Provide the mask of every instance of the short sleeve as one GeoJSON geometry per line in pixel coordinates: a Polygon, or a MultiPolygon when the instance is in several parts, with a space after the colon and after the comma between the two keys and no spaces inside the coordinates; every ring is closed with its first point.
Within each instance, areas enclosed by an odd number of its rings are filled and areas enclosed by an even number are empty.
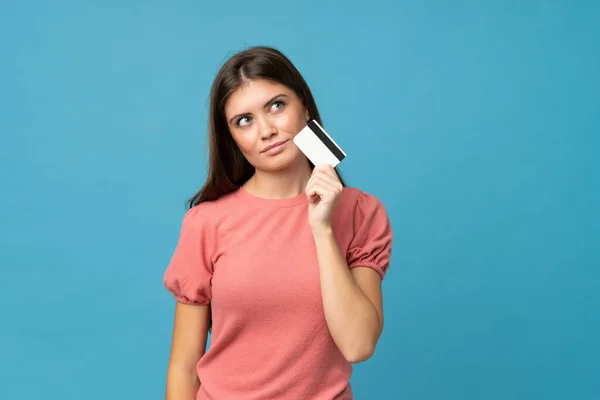
{"type": "Polygon", "coordinates": [[[163,283],[167,290],[172,293],[178,302],[194,305],[205,305],[211,302],[211,281],[213,273],[212,256],[214,249],[214,236],[209,234],[206,219],[206,210],[200,205],[190,209],[183,218],[181,225],[180,234],[174,252],[163,276],[163,283]]]}
{"type": "Polygon", "coordinates": [[[347,259],[349,269],[357,267],[368,267],[377,271],[383,280],[389,267],[391,258],[393,237],[391,224],[385,208],[378,198],[360,191],[354,212],[354,235],[348,250],[347,259]]]}

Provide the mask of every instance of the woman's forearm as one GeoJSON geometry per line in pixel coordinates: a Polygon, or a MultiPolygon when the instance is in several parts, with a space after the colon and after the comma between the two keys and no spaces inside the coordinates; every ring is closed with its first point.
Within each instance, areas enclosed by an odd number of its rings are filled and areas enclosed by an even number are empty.
{"type": "Polygon", "coordinates": [[[331,228],[313,232],[320,271],[321,287],[325,317],[332,337],[340,350],[348,361],[354,363],[366,360],[373,354],[380,332],[381,325],[377,311],[372,302],[364,295],[348,268],[346,261],[341,252],[331,228]]]}
{"type": "Polygon", "coordinates": [[[195,400],[200,384],[194,365],[193,367],[169,364],[167,375],[166,390],[165,400],[195,400]]]}

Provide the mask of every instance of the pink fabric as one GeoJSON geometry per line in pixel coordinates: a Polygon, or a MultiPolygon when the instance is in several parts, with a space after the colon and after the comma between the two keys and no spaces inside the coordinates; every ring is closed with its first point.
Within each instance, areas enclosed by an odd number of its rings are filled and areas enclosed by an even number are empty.
{"type": "MultiPolygon", "coordinates": [[[[183,218],[179,240],[164,276],[164,285],[180,302],[199,305],[211,303],[213,326],[209,349],[196,365],[201,385],[196,399],[293,400],[329,399],[344,400],[353,398],[350,380],[352,368],[337,348],[330,335],[324,315],[315,245],[307,220],[307,200],[304,194],[285,199],[264,199],[255,197],[242,188],[216,201],[203,203],[189,210],[183,218]]],[[[372,268],[384,278],[390,262],[392,237],[391,225],[382,203],[373,196],[354,188],[344,188],[333,215],[333,230],[340,248],[345,254],[350,269],[360,266],[372,268]]]]}

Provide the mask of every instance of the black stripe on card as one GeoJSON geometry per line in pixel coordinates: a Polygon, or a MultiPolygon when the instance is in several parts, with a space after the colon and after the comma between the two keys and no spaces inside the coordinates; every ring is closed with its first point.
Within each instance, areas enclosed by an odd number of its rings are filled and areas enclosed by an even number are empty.
{"type": "Polygon", "coordinates": [[[314,120],[308,122],[308,126],[328,149],[329,149],[340,162],[345,158],[345,156],[338,146],[335,145],[327,135],[317,124],[314,120]]]}

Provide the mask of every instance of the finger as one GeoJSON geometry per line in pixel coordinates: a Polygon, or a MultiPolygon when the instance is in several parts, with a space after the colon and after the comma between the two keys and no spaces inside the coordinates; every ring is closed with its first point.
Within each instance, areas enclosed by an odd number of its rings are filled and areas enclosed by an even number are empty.
{"type": "Polygon", "coordinates": [[[309,186],[307,190],[307,194],[310,200],[315,200],[317,197],[326,202],[333,200],[337,194],[335,190],[336,189],[332,189],[324,184],[320,182],[315,182],[309,186]]]}
{"type": "Polygon", "coordinates": [[[332,177],[337,178],[337,174],[334,168],[329,164],[321,164],[314,167],[318,171],[328,175],[332,177]]]}
{"type": "Polygon", "coordinates": [[[317,184],[311,184],[311,185],[307,187],[306,194],[308,199],[310,203],[312,203],[319,199],[323,198],[323,190],[316,185],[317,184]]]}
{"type": "Polygon", "coordinates": [[[324,194],[324,189],[321,184],[317,179],[312,179],[307,186],[306,189],[307,194],[312,195],[320,195],[324,194]]]}
{"type": "Polygon", "coordinates": [[[308,180],[311,182],[319,182],[323,183],[327,187],[328,187],[333,191],[337,193],[341,193],[343,186],[339,180],[335,179],[330,176],[323,173],[317,173],[308,180]]]}
{"type": "Polygon", "coordinates": [[[337,174],[334,168],[329,165],[325,165],[327,166],[319,166],[319,168],[315,168],[311,176],[320,176],[325,177],[333,182],[337,182],[341,184],[341,183],[337,174]]]}
{"type": "Polygon", "coordinates": [[[341,184],[332,179],[330,176],[324,175],[318,175],[313,178],[313,182],[321,184],[323,187],[329,190],[334,193],[335,193],[339,192],[341,188],[341,184]]]}

